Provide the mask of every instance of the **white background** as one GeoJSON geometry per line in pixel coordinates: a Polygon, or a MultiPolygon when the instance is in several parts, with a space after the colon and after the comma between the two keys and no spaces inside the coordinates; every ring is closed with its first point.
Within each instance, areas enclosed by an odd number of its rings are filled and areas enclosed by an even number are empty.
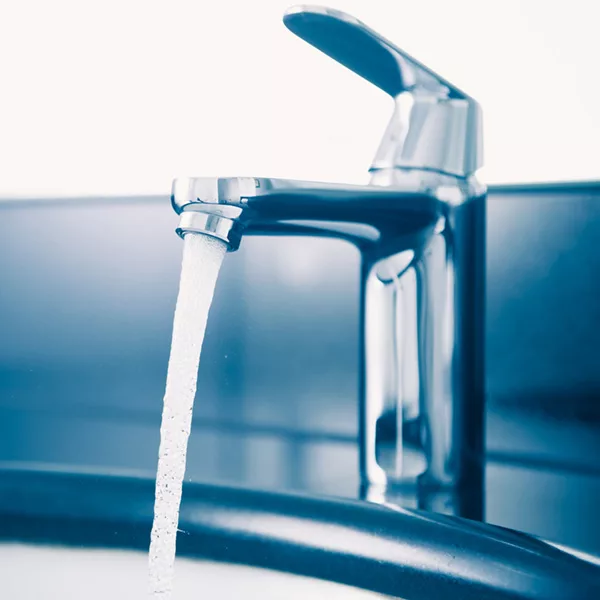
{"type": "MultiPolygon", "coordinates": [[[[1,0],[0,7],[0,196],[25,196],[169,193],[172,178],[181,175],[254,175],[362,182],[390,113],[392,101],[381,92],[292,35],[281,23],[281,15],[291,0],[230,1],[153,0],[1,0]]],[[[329,0],[328,4],[353,14],[482,102],[485,118],[485,178],[488,182],[600,179],[599,11],[595,0],[506,0],[499,2],[468,0],[329,0]]]]}

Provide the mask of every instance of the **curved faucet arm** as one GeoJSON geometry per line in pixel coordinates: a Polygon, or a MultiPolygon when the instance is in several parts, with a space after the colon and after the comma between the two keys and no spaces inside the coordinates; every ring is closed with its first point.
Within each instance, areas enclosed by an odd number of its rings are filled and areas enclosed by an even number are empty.
{"type": "Polygon", "coordinates": [[[384,91],[395,99],[395,109],[371,168],[372,171],[392,169],[420,169],[439,172],[460,177],[468,177],[482,166],[482,133],[480,108],[476,101],[399,48],[355,18],[340,11],[322,7],[300,6],[288,10],[284,17],[284,24],[295,34],[384,91]]]}
{"type": "Polygon", "coordinates": [[[344,217],[344,211],[357,207],[361,220],[370,218],[369,212],[375,212],[387,209],[387,213],[397,213],[399,208],[413,212],[436,211],[441,202],[430,194],[408,191],[393,187],[383,189],[369,185],[344,184],[261,177],[183,177],[174,180],[172,188],[171,201],[174,210],[179,214],[191,210],[208,210],[215,205],[220,205],[220,210],[224,210],[224,205],[241,208],[250,208],[261,211],[265,205],[272,212],[285,213],[287,209],[302,209],[301,218],[308,218],[311,212],[327,212],[335,209],[342,212],[329,212],[328,216],[344,217]],[[419,199],[420,203],[415,205],[415,198],[419,199]]]}
{"type": "MultiPolygon", "coordinates": [[[[337,184],[261,177],[192,177],[176,179],[173,184],[171,199],[173,208],[181,217],[177,233],[182,236],[190,232],[208,233],[228,243],[230,249],[235,250],[239,246],[241,233],[253,233],[312,234],[339,237],[355,243],[365,251],[368,245],[378,254],[397,252],[396,243],[406,244],[408,238],[403,239],[401,234],[414,231],[429,232],[448,212],[444,202],[430,194],[407,191],[393,187],[383,187],[368,185],[337,184]]],[[[415,243],[414,236],[410,236],[411,243],[415,243]]]]}

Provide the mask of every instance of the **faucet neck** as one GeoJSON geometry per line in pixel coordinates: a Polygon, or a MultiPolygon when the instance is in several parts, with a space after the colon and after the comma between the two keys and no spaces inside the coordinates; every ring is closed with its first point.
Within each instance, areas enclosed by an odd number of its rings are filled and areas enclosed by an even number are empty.
{"type": "Polygon", "coordinates": [[[398,192],[407,192],[427,195],[450,206],[457,206],[473,198],[484,196],[487,190],[486,186],[478,179],[476,173],[467,177],[462,177],[424,168],[416,168],[392,166],[379,168],[371,168],[369,186],[380,188],[389,188],[398,192]]]}

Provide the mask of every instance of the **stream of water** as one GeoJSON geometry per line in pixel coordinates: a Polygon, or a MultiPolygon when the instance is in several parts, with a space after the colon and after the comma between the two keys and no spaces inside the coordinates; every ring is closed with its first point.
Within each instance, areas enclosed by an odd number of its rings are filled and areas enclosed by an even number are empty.
{"type": "Polygon", "coordinates": [[[174,319],[171,350],[169,361],[160,435],[160,444],[156,484],[154,514],[149,556],[150,592],[151,597],[166,600],[172,597],[176,541],[183,480],[185,472],[187,444],[190,432],[200,355],[210,308],[219,271],[227,249],[225,243],[209,236],[189,234],[185,237],[180,285],[174,319]]]}

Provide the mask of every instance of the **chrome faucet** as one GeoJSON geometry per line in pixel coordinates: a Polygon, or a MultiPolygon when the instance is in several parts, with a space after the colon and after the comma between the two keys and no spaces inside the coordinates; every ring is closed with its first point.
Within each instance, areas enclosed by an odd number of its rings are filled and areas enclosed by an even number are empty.
{"type": "MultiPolygon", "coordinates": [[[[360,396],[360,472],[364,498],[382,502],[388,501],[397,487],[416,480],[421,489],[449,491],[467,489],[482,492],[484,472],[484,294],[485,272],[485,188],[475,177],[481,163],[481,114],[477,102],[350,15],[322,7],[294,7],[284,15],[284,24],[295,34],[392,96],[396,105],[372,165],[370,185],[341,185],[252,177],[176,179],[173,185],[172,205],[180,216],[178,234],[201,233],[222,239],[235,251],[246,234],[331,236],[348,240],[360,249],[362,256],[361,365],[360,396]],[[423,458],[421,472],[412,472],[405,452],[419,450],[423,458]]],[[[465,512],[478,518],[481,508],[465,512]]]]}

